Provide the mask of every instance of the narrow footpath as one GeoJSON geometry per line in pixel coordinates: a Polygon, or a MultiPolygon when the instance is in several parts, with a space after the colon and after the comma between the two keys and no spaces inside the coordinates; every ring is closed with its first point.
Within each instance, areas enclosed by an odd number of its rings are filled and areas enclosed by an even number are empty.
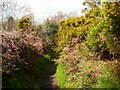
{"type": "Polygon", "coordinates": [[[48,67],[48,70],[44,76],[38,80],[38,81],[34,86],[35,90],[36,88],[40,90],[45,90],[45,88],[46,88],[50,90],[59,90],[59,87],[57,85],[57,81],[55,77],[56,70],[57,64],[55,60],[54,59],[52,60],[51,61],[48,67]]]}

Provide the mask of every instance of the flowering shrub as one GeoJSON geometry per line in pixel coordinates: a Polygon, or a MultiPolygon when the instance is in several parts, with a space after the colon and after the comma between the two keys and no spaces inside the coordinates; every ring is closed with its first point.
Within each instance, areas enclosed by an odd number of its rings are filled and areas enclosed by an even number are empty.
{"type": "Polygon", "coordinates": [[[83,88],[120,88],[120,60],[120,2],[105,2],[107,3],[103,3],[102,7],[98,7],[100,6],[94,3],[89,3],[91,7],[87,9],[86,13],[85,11],[85,16],[83,16],[75,18],[69,18],[65,20],[62,20],[59,22],[60,28],[56,36],[57,43],[58,47],[62,47],[63,48],[61,58],[59,59],[57,71],[57,78],[59,82],[57,83],[63,88],[78,88],[76,87],[83,88]],[[76,51],[76,49],[78,50],[80,51],[76,51]]]}
{"type": "Polygon", "coordinates": [[[60,29],[57,34],[56,36],[56,40],[59,40],[57,42],[58,46],[63,47],[65,47],[68,43],[69,45],[69,41],[73,38],[76,38],[80,36],[81,34],[81,36],[85,36],[87,31],[88,26],[89,28],[89,23],[91,22],[92,18],[82,17],[79,17],[75,18],[69,18],[65,20],[61,20],[59,21],[60,29]]]}
{"type": "Polygon", "coordinates": [[[93,23],[91,24],[92,26],[93,27],[89,28],[86,39],[86,45],[91,51],[95,52],[99,52],[103,53],[107,51],[108,52],[110,52],[107,54],[115,54],[120,53],[120,40],[119,42],[120,36],[119,37],[120,31],[120,23],[119,25],[120,19],[120,11],[119,13],[120,7],[120,2],[118,3],[105,3],[103,4],[103,8],[100,9],[101,12],[98,15],[97,13],[97,18],[95,15],[94,17],[95,19],[93,23]]]}
{"type": "Polygon", "coordinates": [[[104,3],[103,12],[102,11],[103,17],[102,17],[104,21],[104,27],[102,31],[103,36],[105,37],[106,41],[107,48],[109,48],[110,52],[113,53],[119,53],[120,51],[120,34],[119,36],[120,32],[120,22],[119,24],[120,20],[120,2],[116,3],[104,3]]]}
{"type": "Polygon", "coordinates": [[[84,37],[84,43],[89,50],[94,53],[99,52],[99,54],[101,53],[110,52],[107,54],[116,54],[120,53],[120,35],[119,37],[120,31],[120,11],[119,13],[120,7],[120,2],[116,3],[103,3],[103,7],[102,8],[98,6],[93,6],[93,8],[86,12],[85,15],[86,16],[82,16],[75,18],[69,18],[65,20],[60,20],[59,23],[60,28],[56,36],[57,45],[61,47],[64,47],[70,44],[70,42],[72,39],[73,38],[78,38],[80,36],[84,37]]]}
{"type": "Polygon", "coordinates": [[[23,17],[18,21],[17,28],[23,29],[27,29],[31,26],[31,22],[30,19],[31,18],[23,17]]]}

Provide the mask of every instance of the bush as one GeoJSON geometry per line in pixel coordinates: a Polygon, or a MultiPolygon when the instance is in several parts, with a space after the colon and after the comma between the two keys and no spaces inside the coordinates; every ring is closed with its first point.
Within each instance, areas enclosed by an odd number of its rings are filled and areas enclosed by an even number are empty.
{"type": "Polygon", "coordinates": [[[82,48],[78,50],[72,50],[72,52],[67,51],[66,50],[64,54],[63,51],[60,59],[59,59],[57,68],[56,77],[57,75],[58,85],[62,88],[118,88],[120,87],[120,83],[119,80],[120,80],[119,76],[120,64],[118,60],[108,61],[110,60],[103,61],[105,60],[99,60],[98,57],[96,57],[87,50],[84,48],[82,48]]]}
{"type": "Polygon", "coordinates": [[[24,17],[23,17],[18,21],[17,26],[17,28],[24,29],[24,30],[28,29],[31,25],[31,23],[30,18],[24,17]]]}
{"type": "Polygon", "coordinates": [[[23,31],[19,31],[9,32],[3,31],[2,36],[2,71],[3,73],[12,74],[12,75],[16,72],[21,70],[21,71],[25,68],[27,68],[33,66],[34,66],[34,58],[39,56],[39,57],[43,54],[45,50],[45,46],[43,40],[41,38],[37,37],[36,36],[35,34],[31,32],[30,34],[29,32],[29,34],[24,31],[23,33],[23,31]]]}
{"type": "Polygon", "coordinates": [[[120,2],[113,3],[107,2],[108,3],[103,3],[103,8],[99,7],[99,4],[93,3],[88,3],[90,2],[87,3],[91,5],[90,6],[85,13],[85,16],[83,16],[76,18],[69,18],[65,20],[61,20],[59,23],[60,28],[56,36],[56,40],[59,48],[63,47],[61,55],[64,56],[62,59],[59,59],[57,73],[58,77],[58,81],[61,78],[61,82],[59,82],[63,84],[60,84],[62,88],[90,88],[119,88],[120,86],[120,72],[120,60],[119,62],[120,56],[120,26],[119,28],[120,24],[119,25],[120,19],[120,11],[119,13],[120,7],[120,2]],[[64,74],[62,73],[65,77],[62,81],[62,79],[60,75],[59,74],[61,71],[60,67],[64,66],[63,70],[61,70],[65,72],[64,74]]]}
{"type": "Polygon", "coordinates": [[[92,19],[88,18],[81,16],[82,17],[73,18],[69,18],[65,20],[60,20],[59,22],[60,28],[57,34],[56,35],[56,41],[58,46],[61,47],[66,47],[64,46],[69,45],[70,42],[68,42],[72,40],[72,38],[78,38],[79,36],[84,37],[86,35],[87,29],[89,26],[89,22],[90,24],[91,20],[92,19]]]}
{"type": "Polygon", "coordinates": [[[82,37],[84,38],[80,38],[78,42],[84,42],[84,43],[89,50],[93,53],[98,53],[102,56],[105,52],[108,52],[109,55],[110,56],[105,58],[109,59],[113,57],[117,54],[117,55],[120,54],[120,35],[119,37],[120,31],[119,23],[120,13],[119,14],[120,7],[119,2],[117,3],[104,3],[102,8],[101,9],[98,5],[96,8],[93,3],[93,8],[86,12],[85,15],[86,16],[82,16],[75,18],[69,18],[65,20],[60,20],[59,23],[60,28],[57,34],[56,35],[56,42],[58,46],[63,48],[70,44],[70,43],[73,38],[77,38],[82,37]]]}

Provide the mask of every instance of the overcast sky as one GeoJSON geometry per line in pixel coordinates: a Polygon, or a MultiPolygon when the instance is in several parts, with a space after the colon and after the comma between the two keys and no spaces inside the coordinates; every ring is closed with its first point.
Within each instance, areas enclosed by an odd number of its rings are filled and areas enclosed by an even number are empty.
{"type": "Polygon", "coordinates": [[[47,17],[55,15],[58,11],[59,11],[68,12],[66,13],[71,12],[78,12],[76,13],[80,14],[82,9],[83,9],[84,6],[81,4],[85,1],[83,0],[28,0],[28,2],[32,9],[32,11],[34,14],[36,18],[43,19],[47,17]]]}

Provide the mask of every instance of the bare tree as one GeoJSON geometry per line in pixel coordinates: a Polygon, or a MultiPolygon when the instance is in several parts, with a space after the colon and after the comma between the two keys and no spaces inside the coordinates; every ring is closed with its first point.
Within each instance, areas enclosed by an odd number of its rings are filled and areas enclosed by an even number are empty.
{"type": "Polygon", "coordinates": [[[54,22],[58,23],[60,20],[64,20],[69,17],[76,17],[77,15],[77,13],[75,12],[71,12],[67,13],[60,11],[58,11],[57,14],[51,17],[49,17],[52,22],[54,22]]]}
{"type": "Polygon", "coordinates": [[[5,27],[6,26],[7,29],[7,25],[8,26],[6,22],[8,21],[8,18],[13,17],[14,20],[17,20],[23,16],[27,15],[28,13],[29,15],[30,10],[29,6],[28,8],[26,1],[25,3],[25,0],[24,1],[22,0],[1,0],[0,3],[0,15],[2,20],[1,21],[1,25],[5,24],[6,23],[5,27]]]}

